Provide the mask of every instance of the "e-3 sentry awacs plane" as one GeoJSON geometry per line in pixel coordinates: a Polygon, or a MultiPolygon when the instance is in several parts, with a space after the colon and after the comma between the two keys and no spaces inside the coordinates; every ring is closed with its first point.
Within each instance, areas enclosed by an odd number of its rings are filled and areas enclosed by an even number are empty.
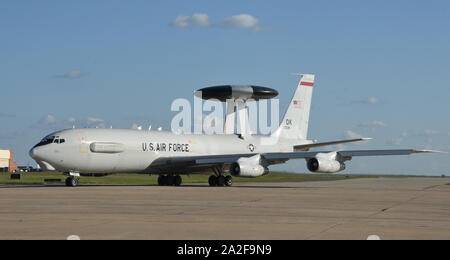
{"type": "MultiPolygon", "coordinates": [[[[364,138],[317,143],[307,139],[308,126],[312,93],[315,75],[304,74],[301,79],[279,128],[269,136],[226,134],[212,135],[178,134],[170,132],[115,129],[72,129],[55,132],[47,136],[30,150],[29,155],[45,170],[57,170],[70,176],[66,180],[66,186],[77,186],[79,175],[90,174],[136,173],[160,175],[157,182],[161,185],[180,185],[182,181],[181,174],[213,173],[209,179],[210,186],[232,186],[232,176],[245,177],[259,177],[269,173],[268,166],[283,163],[292,159],[305,159],[309,170],[316,173],[335,173],[345,169],[345,162],[359,156],[411,155],[409,154],[432,152],[428,150],[405,149],[401,150],[358,150],[336,151],[308,151],[312,148],[369,140],[364,138]]],[[[252,92],[248,87],[246,91],[231,87],[230,91],[252,92]]]]}

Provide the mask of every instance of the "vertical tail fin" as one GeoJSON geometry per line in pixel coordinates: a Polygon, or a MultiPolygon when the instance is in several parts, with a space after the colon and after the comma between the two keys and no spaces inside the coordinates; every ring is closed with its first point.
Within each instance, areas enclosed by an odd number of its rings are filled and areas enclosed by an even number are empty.
{"type": "Polygon", "coordinates": [[[282,139],[306,139],[307,137],[309,119],[311,102],[313,87],[314,85],[315,75],[311,74],[301,74],[302,77],[299,84],[289,105],[282,121],[278,129],[272,134],[275,136],[282,139]]]}

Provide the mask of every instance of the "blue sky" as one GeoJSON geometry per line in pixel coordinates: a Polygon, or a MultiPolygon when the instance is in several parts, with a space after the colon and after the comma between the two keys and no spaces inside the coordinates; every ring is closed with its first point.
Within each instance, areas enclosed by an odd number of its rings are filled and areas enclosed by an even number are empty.
{"type": "MultiPolygon", "coordinates": [[[[73,124],[79,127],[112,126],[116,128],[130,128],[133,124],[169,127],[175,113],[170,111],[170,104],[176,98],[192,98],[193,91],[199,88],[219,84],[255,84],[274,88],[280,91],[280,103],[288,102],[298,80],[291,72],[314,73],[318,76],[314,91],[309,137],[323,141],[360,135],[376,139],[366,144],[346,145],[346,149],[397,148],[424,148],[450,151],[449,89],[450,59],[450,3],[446,1],[128,1],[44,1],[0,1],[0,83],[2,108],[0,112],[0,149],[14,149],[19,164],[33,163],[27,154],[30,147],[50,131],[73,124]]],[[[450,174],[449,154],[405,157],[355,159],[348,164],[348,173],[450,174]]],[[[306,171],[304,161],[299,160],[274,169],[306,171]]]]}

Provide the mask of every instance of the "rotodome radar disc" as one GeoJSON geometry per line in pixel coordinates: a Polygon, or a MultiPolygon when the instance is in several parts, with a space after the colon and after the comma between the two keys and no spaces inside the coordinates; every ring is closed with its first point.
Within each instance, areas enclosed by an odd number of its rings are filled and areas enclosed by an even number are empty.
{"type": "Polygon", "coordinates": [[[217,99],[223,102],[229,99],[241,99],[245,100],[250,99],[257,100],[266,99],[270,99],[275,97],[279,94],[277,90],[265,87],[248,85],[224,85],[220,86],[207,87],[200,89],[195,92],[195,96],[206,100],[211,99],[217,99]]]}

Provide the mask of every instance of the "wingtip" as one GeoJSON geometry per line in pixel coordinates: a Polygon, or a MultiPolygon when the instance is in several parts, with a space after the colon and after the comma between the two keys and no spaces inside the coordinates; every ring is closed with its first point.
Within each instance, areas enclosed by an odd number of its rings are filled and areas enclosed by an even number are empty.
{"type": "Polygon", "coordinates": [[[418,150],[414,149],[413,148],[412,153],[435,153],[448,154],[448,152],[435,150],[418,150]]]}

